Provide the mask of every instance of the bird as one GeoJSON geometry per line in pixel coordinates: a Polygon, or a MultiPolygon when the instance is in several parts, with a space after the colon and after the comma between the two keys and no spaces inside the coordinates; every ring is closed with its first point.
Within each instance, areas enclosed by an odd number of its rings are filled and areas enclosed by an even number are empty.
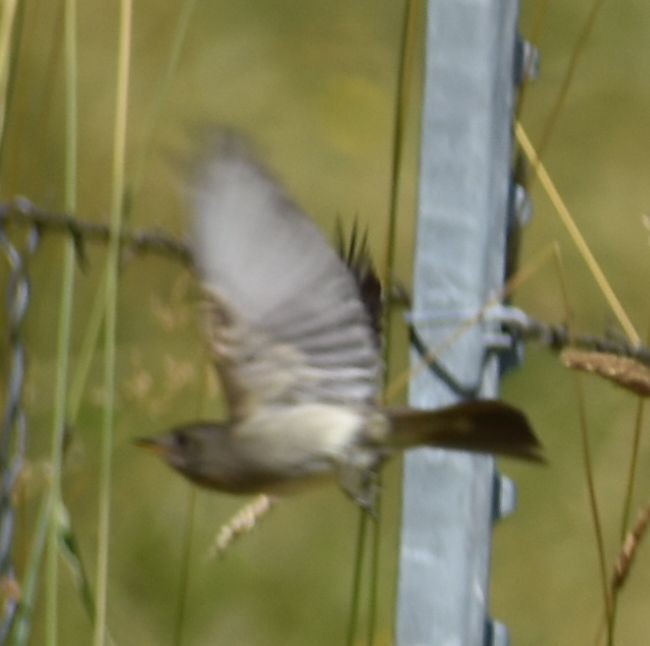
{"type": "Polygon", "coordinates": [[[151,451],[183,476],[202,487],[227,493],[280,495],[297,491],[311,483],[335,481],[361,507],[372,508],[374,476],[388,458],[412,447],[425,446],[498,454],[534,461],[543,461],[541,445],[523,412],[497,399],[466,401],[434,411],[380,405],[383,365],[381,355],[381,288],[364,241],[354,234],[347,248],[340,233],[337,251],[256,155],[246,137],[228,130],[212,135],[189,175],[187,192],[195,275],[201,288],[206,347],[218,373],[228,408],[227,419],[194,421],[174,427],[163,435],[136,439],[136,444],[151,451]]]}

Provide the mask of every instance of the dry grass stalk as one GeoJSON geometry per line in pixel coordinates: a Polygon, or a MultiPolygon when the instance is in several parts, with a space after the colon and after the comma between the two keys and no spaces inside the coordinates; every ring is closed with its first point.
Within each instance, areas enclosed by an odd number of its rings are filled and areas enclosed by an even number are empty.
{"type": "Polygon", "coordinates": [[[210,551],[209,557],[213,558],[217,556],[222,556],[232,543],[242,536],[250,532],[254,529],[260,518],[264,517],[271,509],[278,499],[265,494],[261,494],[252,501],[244,506],[226,523],[221,527],[212,547],[210,551]]]}
{"type": "Polygon", "coordinates": [[[622,587],[630,571],[636,553],[650,523],[650,504],[642,508],[638,514],[634,526],[627,534],[620,552],[615,564],[612,582],[612,588],[616,590],[622,587]]]}
{"type": "Polygon", "coordinates": [[[561,358],[565,366],[569,368],[598,375],[642,397],[650,397],[650,368],[635,359],[628,357],[623,357],[612,354],[579,350],[574,348],[570,348],[562,351],[561,358]]]}

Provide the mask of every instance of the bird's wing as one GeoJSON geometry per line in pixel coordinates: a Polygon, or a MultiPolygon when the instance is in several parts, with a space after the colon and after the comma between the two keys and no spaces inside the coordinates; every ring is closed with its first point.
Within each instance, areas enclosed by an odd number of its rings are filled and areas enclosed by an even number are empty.
{"type": "Polygon", "coordinates": [[[288,197],[280,186],[251,156],[242,140],[231,134],[221,134],[200,164],[191,197],[194,223],[193,242],[196,265],[208,297],[206,310],[211,346],[233,416],[240,417],[250,413],[259,405],[301,402],[366,403],[376,399],[380,361],[368,315],[360,296],[354,276],[312,223],[288,197]]]}
{"type": "Polygon", "coordinates": [[[367,237],[367,231],[360,237],[357,221],[353,223],[351,232],[347,240],[343,230],[340,219],[337,223],[336,236],[336,247],[339,255],[354,276],[360,298],[366,311],[373,332],[376,345],[381,348],[383,306],[382,287],[368,250],[367,237]]]}

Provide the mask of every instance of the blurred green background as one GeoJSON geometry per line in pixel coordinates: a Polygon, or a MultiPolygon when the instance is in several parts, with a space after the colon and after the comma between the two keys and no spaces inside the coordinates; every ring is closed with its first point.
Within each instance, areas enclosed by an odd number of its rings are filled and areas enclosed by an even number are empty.
{"type": "MultiPolygon", "coordinates": [[[[219,527],[243,501],[197,491],[131,445],[131,439],[219,409],[217,387],[204,388],[205,359],[194,310],[196,292],[188,273],[164,258],[130,258],[121,272],[118,321],[118,388],[111,537],[108,624],[116,645],[164,645],[173,643],[183,540],[190,505],[196,504],[183,644],[326,645],[343,643],[349,611],[357,512],[334,486],[287,500],[221,560],[207,560],[208,550],[219,527]]],[[[337,217],[367,224],[379,267],[385,256],[393,123],[403,4],[386,0],[313,3],[284,0],[197,3],[178,65],[163,101],[158,98],[183,4],[142,0],[135,3],[129,108],[127,180],[133,193],[129,226],[159,228],[182,236],[183,217],[176,158],[188,149],[197,126],[211,121],[236,125],[249,133],[301,204],[330,233],[337,217]]],[[[644,283],[650,253],[643,215],[650,212],[648,143],[650,134],[650,4],[631,1],[605,3],[591,33],[544,160],[581,229],[643,337],[649,328],[644,283]]],[[[546,350],[530,346],[524,366],[504,382],[504,397],[526,410],[547,447],[550,467],[536,470],[505,462],[502,468],[519,483],[520,510],[495,530],[492,613],[510,627],[513,643],[523,646],[593,644],[603,615],[595,543],[587,499],[573,379],[546,350]]],[[[63,2],[26,1],[14,96],[7,125],[0,180],[3,200],[21,193],[45,209],[63,209],[63,2]]],[[[110,201],[118,4],[90,0],[79,4],[79,215],[106,222],[110,201]]],[[[24,400],[29,413],[29,460],[18,496],[20,506],[15,558],[19,571],[25,562],[38,503],[47,488],[62,250],[59,237],[52,236],[32,264],[33,297],[26,326],[30,371],[24,400]]],[[[587,378],[585,396],[609,560],[617,553],[622,500],[636,407],[633,396],[587,378]]],[[[98,459],[103,398],[99,350],[65,465],[64,496],[90,577],[94,579],[97,529],[98,459]]],[[[541,134],[591,2],[550,2],[539,44],[542,55],[541,77],[529,89],[521,118],[534,142],[541,134]]],[[[572,311],[582,332],[604,333],[615,321],[537,183],[533,192],[536,215],[526,231],[522,263],[555,241],[562,249],[572,311]]],[[[400,464],[386,470],[383,512],[378,644],[391,644],[399,525],[400,464]]],[[[410,90],[400,198],[396,274],[407,285],[410,279],[418,129],[419,73],[410,90]]],[[[641,644],[648,640],[649,551],[642,546],[620,602],[618,644],[641,644]]],[[[557,274],[550,263],[516,294],[516,302],[537,317],[559,324],[566,319],[557,274]]],[[[60,578],[60,644],[90,644],[92,629],[71,576],[64,570],[60,578]]],[[[72,369],[102,275],[106,250],[91,246],[87,272],[77,274],[72,369]]],[[[646,503],[650,474],[647,441],[642,448],[635,508],[646,503]]],[[[396,328],[392,375],[406,366],[404,332],[396,328]]],[[[532,32],[539,3],[522,3],[522,32],[532,32]]],[[[37,604],[33,644],[43,643],[43,603],[37,604]]],[[[1,384],[6,380],[7,356],[3,345],[1,384]]]]}

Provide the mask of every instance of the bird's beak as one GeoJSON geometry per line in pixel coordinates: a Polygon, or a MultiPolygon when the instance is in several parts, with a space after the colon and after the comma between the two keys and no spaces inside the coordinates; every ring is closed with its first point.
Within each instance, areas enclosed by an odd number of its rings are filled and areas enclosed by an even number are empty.
{"type": "Polygon", "coordinates": [[[169,453],[169,448],[164,437],[141,437],[135,439],[134,442],[135,446],[142,448],[162,458],[163,458],[169,453]]]}

